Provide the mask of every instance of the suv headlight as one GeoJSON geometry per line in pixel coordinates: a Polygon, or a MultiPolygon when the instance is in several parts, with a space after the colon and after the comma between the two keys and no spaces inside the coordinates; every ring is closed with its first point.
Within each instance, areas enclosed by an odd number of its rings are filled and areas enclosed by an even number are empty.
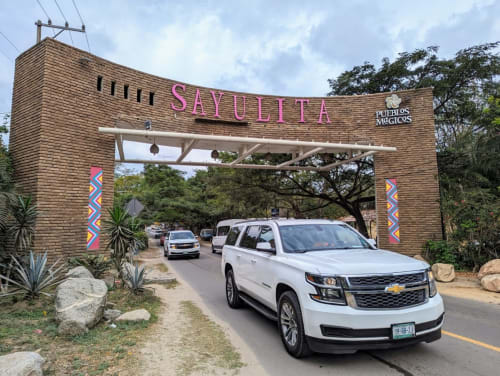
{"type": "Polygon", "coordinates": [[[433,274],[431,270],[429,269],[427,272],[427,276],[429,284],[429,295],[431,298],[435,296],[437,293],[437,288],[433,274]]]}
{"type": "Polygon", "coordinates": [[[341,281],[339,277],[333,276],[327,276],[317,275],[306,273],[305,276],[307,282],[314,286],[316,290],[316,294],[310,294],[310,297],[314,300],[322,303],[340,305],[346,305],[345,297],[341,285],[341,281]]]}
{"type": "Polygon", "coordinates": [[[176,249],[177,248],[176,245],[170,245],[171,250],[172,249],[176,249]]]}
{"type": "Polygon", "coordinates": [[[200,248],[200,246],[199,242],[195,242],[197,243],[194,243],[194,248],[200,248]]]}

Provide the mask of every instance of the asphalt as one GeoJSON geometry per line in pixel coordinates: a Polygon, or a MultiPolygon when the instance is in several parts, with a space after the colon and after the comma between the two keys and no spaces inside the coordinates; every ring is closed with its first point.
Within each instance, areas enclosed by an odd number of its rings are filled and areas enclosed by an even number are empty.
{"type": "Polygon", "coordinates": [[[500,347],[500,306],[444,296],[446,314],[443,330],[451,334],[444,334],[440,340],[429,344],[420,344],[407,348],[392,350],[361,352],[351,355],[314,355],[306,359],[295,359],[287,354],[281,342],[276,324],[250,308],[234,310],[229,308],[226,302],[223,277],[220,270],[220,254],[212,254],[208,247],[202,246],[200,259],[181,259],[168,261],[169,265],[186,281],[195,289],[210,309],[229,324],[252,349],[266,371],[271,375],[302,375],[421,375],[490,375],[500,374],[500,351],[487,346],[500,347]]]}

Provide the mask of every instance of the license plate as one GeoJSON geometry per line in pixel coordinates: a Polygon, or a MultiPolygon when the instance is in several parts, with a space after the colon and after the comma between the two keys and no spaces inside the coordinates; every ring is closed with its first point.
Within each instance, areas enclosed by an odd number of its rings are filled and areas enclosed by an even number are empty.
{"type": "Polygon", "coordinates": [[[414,337],[415,335],[415,324],[413,323],[404,323],[402,324],[396,324],[392,325],[392,338],[395,340],[414,337]]]}

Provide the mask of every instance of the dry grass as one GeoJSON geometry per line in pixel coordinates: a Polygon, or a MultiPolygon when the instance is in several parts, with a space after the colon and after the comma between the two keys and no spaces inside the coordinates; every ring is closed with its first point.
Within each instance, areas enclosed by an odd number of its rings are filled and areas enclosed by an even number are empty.
{"type": "Polygon", "coordinates": [[[123,312],[144,307],[153,315],[149,322],[137,323],[123,323],[117,324],[117,328],[112,328],[107,324],[101,323],[84,335],[67,338],[57,334],[57,324],[54,318],[55,310],[53,298],[43,297],[31,303],[26,301],[14,302],[10,299],[0,300],[0,355],[18,351],[38,351],[47,360],[44,370],[46,375],[117,375],[132,365],[136,363],[137,345],[146,340],[151,324],[157,321],[157,316],[161,309],[161,301],[149,290],[144,295],[136,296],[131,294],[125,289],[118,289],[109,292],[108,301],[115,303],[115,307],[123,312]]]}
{"type": "Polygon", "coordinates": [[[211,320],[191,301],[181,301],[181,313],[187,318],[187,325],[183,326],[181,343],[183,348],[181,359],[177,374],[185,376],[202,371],[208,374],[210,369],[218,368],[236,372],[245,365],[241,360],[241,355],[236,350],[220,326],[211,320]]]}

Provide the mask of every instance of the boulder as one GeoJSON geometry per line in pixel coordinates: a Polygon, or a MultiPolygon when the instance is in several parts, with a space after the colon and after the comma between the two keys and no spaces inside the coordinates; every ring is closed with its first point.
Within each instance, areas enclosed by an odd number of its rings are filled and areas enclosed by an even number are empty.
{"type": "Polygon", "coordinates": [[[481,286],[486,290],[498,293],[500,292],[500,274],[491,274],[484,276],[481,280],[481,286]]]}
{"type": "Polygon", "coordinates": [[[4,356],[0,356],[0,372],[2,376],[42,376],[43,374],[42,367],[45,361],[37,352],[16,352],[4,356]]]}
{"type": "Polygon", "coordinates": [[[67,278],[94,278],[90,271],[83,266],[79,266],[69,270],[66,275],[67,278]]]}
{"type": "Polygon", "coordinates": [[[56,320],[60,324],[59,329],[60,334],[66,334],[73,335],[85,332],[87,328],[91,328],[97,324],[102,318],[106,302],[106,298],[108,289],[104,281],[92,278],[71,278],[58,285],[56,292],[55,302],[56,306],[56,320]],[[75,327],[70,329],[71,324],[75,327]]]}
{"type": "Polygon", "coordinates": [[[113,321],[117,319],[123,313],[119,310],[113,309],[106,309],[103,316],[104,318],[105,319],[109,321],[113,321]]]}
{"type": "Polygon", "coordinates": [[[432,265],[432,271],[434,276],[437,281],[442,282],[450,282],[454,280],[455,279],[455,275],[454,266],[450,264],[437,263],[432,265]]]}
{"type": "Polygon", "coordinates": [[[118,322],[134,322],[145,321],[149,321],[149,320],[151,316],[149,312],[147,310],[143,309],[139,309],[139,310],[130,311],[123,314],[118,317],[115,321],[118,322]]]}
{"type": "Polygon", "coordinates": [[[487,275],[496,274],[500,274],[500,259],[494,259],[484,264],[480,269],[478,274],[478,278],[481,279],[485,276],[487,275]]]}
{"type": "Polygon", "coordinates": [[[416,260],[427,262],[420,254],[418,254],[414,256],[414,259],[418,259],[416,260]]]}

